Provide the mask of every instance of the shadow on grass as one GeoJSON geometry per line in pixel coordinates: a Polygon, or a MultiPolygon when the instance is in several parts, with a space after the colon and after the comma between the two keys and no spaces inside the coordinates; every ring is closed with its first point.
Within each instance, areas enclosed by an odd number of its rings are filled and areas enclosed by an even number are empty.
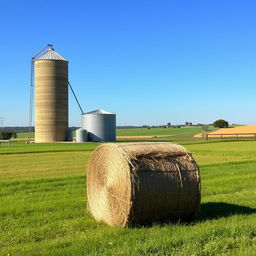
{"type": "Polygon", "coordinates": [[[233,215],[245,215],[256,214],[256,209],[244,206],[240,206],[238,205],[220,202],[208,202],[210,203],[205,203],[201,204],[201,209],[200,211],[195,218],[190,219],[168,220],[158,221],[154,222],[150,222],[134,226],[133,228],[149,228],[155,225],[165,226],[166,225],[175,224],[179,223],[185,225],[195,225],[196,223],[204,221],[217,219],[225,217],[229,217],[233,215]]]}
{"type": "Polygon", "coordinates": [[[256,209],[245,206],[243,206],[232,204],[220,202],[208,202],[210,203],[205,203],[201,204],[201,209],[199,214],[195,221],[200,221],[211,220],[220,218],[224,217],[228,217],[234,215],[247,215],[254,214],[256,213],[256,209]]]}

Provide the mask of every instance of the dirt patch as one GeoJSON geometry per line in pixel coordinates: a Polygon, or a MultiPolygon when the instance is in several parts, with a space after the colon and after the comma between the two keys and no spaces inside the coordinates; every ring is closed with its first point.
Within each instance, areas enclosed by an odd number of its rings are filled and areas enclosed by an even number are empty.
{"type": "Polygon", "coordinates": [[[204,137],[203,134],[204,133],[199,133],[195,135],[192,137],[200,138],[204,137]]]}

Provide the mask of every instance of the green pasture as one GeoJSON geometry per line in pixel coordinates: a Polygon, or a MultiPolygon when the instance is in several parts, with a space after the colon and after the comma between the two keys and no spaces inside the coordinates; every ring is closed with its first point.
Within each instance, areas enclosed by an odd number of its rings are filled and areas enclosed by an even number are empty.
{"type": "MultiPolygon", "coordinates": [[[[167,135],[187,134],[195,134],[200,132],[201,131],[201,127],[182,127],[180,128],[149,128],[151,129],[145,128],[137,128],[121,129],[117,129],[116,131],[116,135],[119,136],[148,136],[167,135]]],[[[21,132],[17,134],[18,138],[28,138],[28,133],[26,132],[21,132]]],[[[34,137],[34,133],[32,132],[30,137],[34,137]]],[[[73,135],[75,136],[75,132],[73,135]]]]}
{"type": "MultiPolygon", "coordinates": [[[[23,139],[27,139],[29,137],[29,133],[27,132],[18,132],[17,134],[17,138],[23,139]]],[[[34,138],[34,132],[31,132],[30,136],[33,138],[34,138]]]]}
{"type": "MultiPolygon", "coordinates": [[[[196,134],[200,133],[203,129],[200,127],[183,127],[179,128],[149,128],[151,129],[145,128],[141,128],[121,129],[117,129],[117,136],[155,136],[155,138],[135,138],[137,139],[131,138],[120,138],[116,140],[120,141],[135,141],[133,140],[140,141],[161,141],[179,141],[198,140],[202,140],[202,138],[194,138],[193,136],[196,134]],[[158,135],[162,136],[166,135],[166,137],[157,138],[158,135]]],[[[211,129],[213,128],[208,128],[211,129]]]]}
{"type": "MultiPolygon", "coordinates": [[[[97,223],[88,213],[86,209],[86,166],[90,153],[99,144],[91,143],[79,144],[71,143],[36,144],[26,144],[22,142],[12,142],[10,147],[0,147],[0,255],[6,256],[19,255],[41,256],[62,255],[137,255],[206,255],[256,255],[256,141],[194,141],[187,142],[181,140],[181,144],[191,151],[200,167],[202,187],[202,198],[201,211],[195,221],[191,223],[169,223],[161,224],[155,223],[151,226],[135,228],[113,228],[101,223],[97,223]]],[[[174,129],[182,131],[183,127],[174,129]]]]}
{"type": "Polygon", "coordinates": [[[174,135],[188,133],[198,133],[201,131],[201,127],[182,127],[180,128],[149,128],[151,129],[145,128],[139,128],[121,129],[117,129],[117,136],[145,136],[164,135],[174,135]]]}
{"type": "MultiPolygon", "coordinates": [[[[202,132],[202,128],[201,126],[197,126],[195,127],[190,127],[172,128],[174,127],[168,128],[137,128],[121,129],[117,129],[116,131],[116,135],[119,136],[162,136],[166,135],[166,137],[161,137],[161,140],[169,141],[179,141],[198,140],[202,140],[202,138],[195,138],[193,137],[194,135],[202,132]]],[[[21,132],[16,134],[18,139],[23,139],[28,138],[28,133],[26,132],[21,132]]],[[[159,138],[153,138],[155,137],[151,138],[137,138],[136,141],[142,141],[149,140],[151,141],[160,140],[159,138]]],[[[134,138],[119,138],[118,141],[134,141],[134,138]]],[[[211,130],[217,129],[210,126],[209,125],[208,130],[209,131],[213,131],[211,130]]],[[[31,138],[33,138],[35,133],[31,133],[31,138]]],[[[75,136],[75,132],[73,132],[73,136],[75,136]]]]}

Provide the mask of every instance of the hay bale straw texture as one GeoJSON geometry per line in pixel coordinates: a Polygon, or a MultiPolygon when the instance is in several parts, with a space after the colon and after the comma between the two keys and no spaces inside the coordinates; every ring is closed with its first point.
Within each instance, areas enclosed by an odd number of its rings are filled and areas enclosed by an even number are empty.
{"type": "Polygon", "coordinates": [[[91,154],[88,166],[87,181],[88,206],[91,213],[97,221],[102,221],[112,226],[129,227],[156,221],[177,220],[191,220],[195,215],[200,205],[200,184],[199,169],[191,154],[181,146],[169,143],[155,143],[145,142],[143,143],[119,143],[104,144],[96,148],[94,152],[91,154]]]}

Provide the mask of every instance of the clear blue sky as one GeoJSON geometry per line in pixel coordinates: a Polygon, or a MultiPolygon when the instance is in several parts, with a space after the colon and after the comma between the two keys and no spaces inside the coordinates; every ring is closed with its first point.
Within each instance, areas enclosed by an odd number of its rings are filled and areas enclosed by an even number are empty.
{"type": "MultiPolygon", "coordinates": [[[[39,1],[1,0],[0,31],[1,58],[0,67],[0,86],[1,90],[0,107],[0,117],[4,117],[4,125],[28,125],[28,115],[30,64],[30,57],[48,43],[54,44],[54,49],[69,60],[69,78],[85,111],[103,109],[117,113],[117,125],[163,124],[169,122],[176,124],[188,121],[195,123],[210,123],[222,117],[232,123],[256,124],[256,13],[256,1],[242,0],[148,0],[70,1],[39,1]]],[[[70,125],[80,125],[80,112],[70,94],[70,125]]]]}

